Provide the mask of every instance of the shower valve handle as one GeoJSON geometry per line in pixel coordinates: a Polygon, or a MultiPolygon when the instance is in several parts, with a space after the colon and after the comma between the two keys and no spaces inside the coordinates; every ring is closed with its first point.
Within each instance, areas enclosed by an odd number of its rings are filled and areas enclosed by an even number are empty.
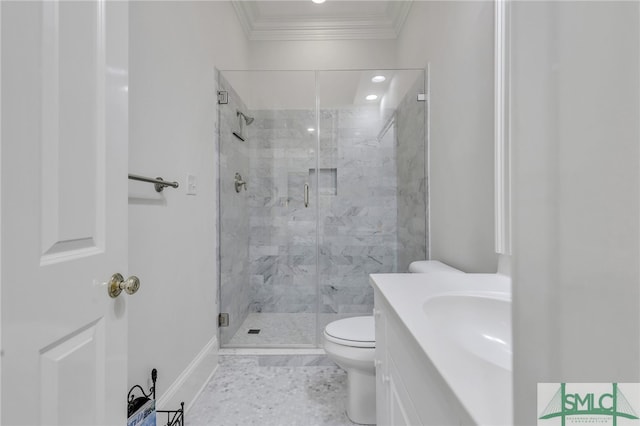
{"type": "Polygon", "coordinates": [[[237,172],[235,174],[234,183],[235,189],[238,194],[243,186],[246,192],[247,189],[247,185],[246,181],[243,180],[241,175],[237,172]]]}

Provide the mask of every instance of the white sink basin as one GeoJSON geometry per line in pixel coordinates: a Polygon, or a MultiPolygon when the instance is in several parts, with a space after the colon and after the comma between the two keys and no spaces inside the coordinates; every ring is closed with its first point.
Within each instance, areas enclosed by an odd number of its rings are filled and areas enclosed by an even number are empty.
{"type": "Polygon", "coordinates": [[[495,292],[461,292],[459,293],[448,293],[437,295],[427,300],[423,305],[423,310],[427,318],[427,326],[451,342],[459,346],[464,350],[484,360],[508,371],[512,369],[511,302],[508,294],[495,292]]]}

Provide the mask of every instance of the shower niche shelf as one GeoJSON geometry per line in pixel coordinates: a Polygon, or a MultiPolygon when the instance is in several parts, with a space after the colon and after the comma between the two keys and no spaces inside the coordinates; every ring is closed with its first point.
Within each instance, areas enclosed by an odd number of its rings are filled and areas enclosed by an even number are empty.
{"type": "MultiPolygon", "coordinates": [[[[146,405],[151,401],[154,401],[152,405],[155,409],[156,391],[157,371],[154,367],[151,372],[152,385],[147,393],[140,385],[134,385],[129,391],[127,397],[127,416],[130,421],[133,414],[136,415],[140,409],[146,405]],[[135,392],[139,392],[141,396],[136,396],[135,392]]],[[[184,426],[184,402],[180,402],[181,407],[176,410],[155,410],[156,417],[154,425],[163,426],[184,426]],[[159,419],[159,416],[166,416],[166,423],[162,423],[159,419]]],[[[141,423],[136,423],[142,426],[147,425],[146,420],[141,423]]]]}
{"type": "MultiPolygon", "coordinates": [[[[337,195],[337,168],[320,168],[318,175],[318,184],[319,188],[318,193],[320,195],[337,195]]],[[[309,180],[312,186],[315,186],[316,178],[316,169],[309,169],[309,180]]]]}

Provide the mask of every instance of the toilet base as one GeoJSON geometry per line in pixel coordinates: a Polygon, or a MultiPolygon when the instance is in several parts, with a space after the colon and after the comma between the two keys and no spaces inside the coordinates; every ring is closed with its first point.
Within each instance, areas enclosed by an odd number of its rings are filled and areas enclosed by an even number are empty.
{"type": "MultiPolygon", "coordinates": [[[[348,418],[354,423],[363,424],[376,424],[376,398],[375,389],[376,385],[374,360],[375,356],[375,345],[372,332],[368,334],[367,340],[353,340],[353,334],[351,340],[344,340],[331,335],[325,329],[323,342],[325,350],[329,358],[347,372],[347,393],[346,410],[348,418]],[[361,345],[353,345],[358,341],[361,345]]],[[[366,328],[370,326],[373,332],[374,323],[372,317],[356,317],[352,319],[359,321],[363,319],[367,321],[371,320],[370,324],[365,324],[366,328]]],[[[336,322],[348,321],[344,319],[336,322]]]]}
{"type": "Polygon", "coordinates": [[[368,374],[364,372],[351,369],[347,373],[347,379],[348,383],[347,390],[347,415],[352,422],[360,424],[376,424],[376,413],[375,374],[368,374]]]}

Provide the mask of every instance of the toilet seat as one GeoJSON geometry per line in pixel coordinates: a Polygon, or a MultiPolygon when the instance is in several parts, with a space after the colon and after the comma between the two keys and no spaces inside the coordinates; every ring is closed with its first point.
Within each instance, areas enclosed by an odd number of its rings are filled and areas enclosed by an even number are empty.
{"type": "Polygon", "coordinates": [[[335,321],[327,325],[324,332],[325,337],[328,341],[345,346],[361,348],[375,348],[375,324],[372,316],[362,316],[358,317],[347,318],[335,321]]]}

